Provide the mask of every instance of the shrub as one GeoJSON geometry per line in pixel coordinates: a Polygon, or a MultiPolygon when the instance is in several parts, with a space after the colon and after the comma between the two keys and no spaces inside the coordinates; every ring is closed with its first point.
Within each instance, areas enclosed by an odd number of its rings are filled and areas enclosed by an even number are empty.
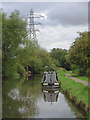
{"type": "Polygon", "coordinates": [[[80,72],[79,69],[78,69],[74,70],[75,75],[76,73],[78,76],[80,72]]]}
{"type": "Polygon", "coordinates": [[[82,76],[84,76],[86,73],[86,69],[84,68],[79,68],[79,74],[77,75],[82,76]]]}
{"type": "Polygon", "coordinates": [[[86,76],[89,77],[90,77],[90,68],[88,68],[86,72],[86,76]]]}

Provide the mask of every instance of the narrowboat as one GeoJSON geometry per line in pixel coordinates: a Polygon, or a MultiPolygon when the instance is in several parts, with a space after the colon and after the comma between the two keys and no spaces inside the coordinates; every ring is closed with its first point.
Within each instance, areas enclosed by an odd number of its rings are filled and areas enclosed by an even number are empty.
{"type": "Polygon", "coordinates": [[[42,82],[41,83],[43,87],[60,87],[60,82],[59,84],[57,73],[55,72],[44,72],[42,82]]]}

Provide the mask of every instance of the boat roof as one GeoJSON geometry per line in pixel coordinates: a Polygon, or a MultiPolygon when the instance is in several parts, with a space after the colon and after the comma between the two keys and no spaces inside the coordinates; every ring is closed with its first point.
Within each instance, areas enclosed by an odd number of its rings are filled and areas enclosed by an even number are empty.
{"type": "Polygon", "coordinates": [[[43,79],[43,82],[52,83],[58,82],[56,75],[56,72],[44,72],[44,75],[45,79],[43,79]]]}

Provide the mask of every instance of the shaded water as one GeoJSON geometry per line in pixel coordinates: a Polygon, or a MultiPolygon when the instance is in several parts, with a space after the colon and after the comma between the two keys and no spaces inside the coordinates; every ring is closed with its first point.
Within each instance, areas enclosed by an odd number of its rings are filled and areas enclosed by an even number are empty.
{"type": "Polygon", "coordinates": [[[2,113],[3,118],[80,118],[84,117],[82,115],[72,103],[65,98],[64,94],[61,93],[59,89],[53,89],[55,90],[48,89],[46,90],[41,87],[41,84],[42,76],[34,76],[28,80],[23,78],[14,80],[15,79],[9,80],[7,80],[3,82],[3,115],[2,113]]]}

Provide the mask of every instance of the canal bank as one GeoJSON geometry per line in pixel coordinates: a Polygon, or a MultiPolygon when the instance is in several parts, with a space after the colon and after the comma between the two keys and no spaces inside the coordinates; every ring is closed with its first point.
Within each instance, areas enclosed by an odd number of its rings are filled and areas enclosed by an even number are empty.
{"type": "Polygon", "coordinates": [[[88,92],[89,88],[86,86],[73,80],[66,76],[65,75],[67,72],[63,70],[61,70],[56,73],[58,73],[58,77],[61,84],[61,88],[63,92],[76,106],[80,108],[81,108],[87,115],[89,111],[88,96],[88,92]]]}

